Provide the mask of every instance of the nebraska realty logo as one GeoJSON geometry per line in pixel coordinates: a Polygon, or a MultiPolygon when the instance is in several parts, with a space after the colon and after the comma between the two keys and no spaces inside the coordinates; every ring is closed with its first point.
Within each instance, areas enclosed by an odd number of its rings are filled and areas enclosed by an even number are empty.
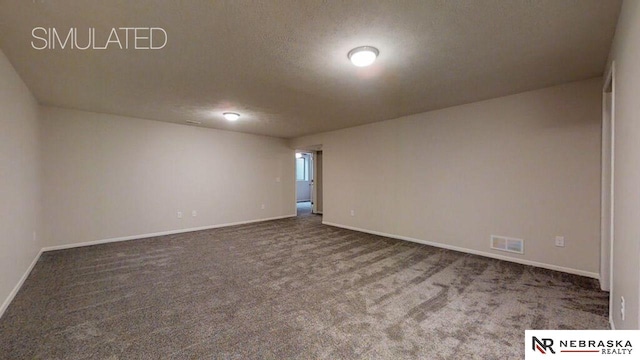
{"type": "Polygon", "coordinates": [[[635,330],[525,330],[525,359],[578,359],[597,358],[613,356],[618,357],[622,356],[631,359],[637,358],[638,354],[634,348],[634,343],[640,340],[640,330],[635,330]]]}
{"type": "Polygon", "coordinates": [[[54,28],[37,27],[32,29],[32,38],[31,45],[34,50],[63,50],[67,49],[72,50],[105,50],[109,49],[126,50],[158,50],[164,48],[168,40],[167,33],[163,28],[157,27],[126,27],[112,28],[106,31],[100,31],[90,27],[84,29],[72,28],[61,30],[54,28]]]}

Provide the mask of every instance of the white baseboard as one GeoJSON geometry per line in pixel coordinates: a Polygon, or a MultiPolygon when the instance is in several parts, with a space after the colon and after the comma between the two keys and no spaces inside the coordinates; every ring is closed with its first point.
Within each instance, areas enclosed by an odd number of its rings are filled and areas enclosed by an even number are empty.
{"type": "Polygon", "coordinates": [[[206,226],[200,227],[181,229],[152,233],[141,234],[128,236],[96,240],[78,243],[60,245],[42,248],[42,252],[61,250],[80,247],[96,245],[117,242],[133,240],[161,236],[198,231],[232,226],[248,224],[294,217],[297,215],[293,214],[294,215],[288,215],[252,220],[229,223],[206,226]]]}
{"type": "Polygon", "coordinates": [[[413,242],[436,247],[482,256],[521,264],[563,272],[587,277],[599,279],[599,274],[591,272],[544,263],[523,259],[470,249],[446,244],[429,241],[392,234],[369,230],[360,228],[323,221],[323,224],[327,225],[376,235],[413,242]]]}
{"type": "Polygon", "coordinates": [[[44,250],[40,250],[31,263],[23,275],[5,300],[0,307],[0,316],[1,318],[9,305],[13,300],[35,266],[40,257],[44,250]]]}

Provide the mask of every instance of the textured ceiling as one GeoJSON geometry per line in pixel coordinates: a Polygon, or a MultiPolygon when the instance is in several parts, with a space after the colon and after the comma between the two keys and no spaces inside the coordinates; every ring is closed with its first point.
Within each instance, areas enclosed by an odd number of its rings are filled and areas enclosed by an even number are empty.
{"type": "Polygon", "coordinates": [[[621,1],[603,0],[555,0],[325,1],[295,0],[253,1],[59,0],[0,0],[0,46],[41,104],[181,123],[190,120],[201,121],[203,126],[286,138],[343,128],[602,75],[615,27],[621,1]],[[162,50],[36,50],[31,47],[32,29],[39,26],[67,32],[70,27],[78,27],[81,39],[88,36],[87,27],[96,28],[97,38],[106,37],[112,27],[163,27],[168,35],[167,45],[162,50]],[[381,51],[378,60],[369,68],[356,68],[347,60],[347,51],[359,45],[374,45],[381,51]],[[236,123],[225,122],[220,113],[235,110],[243,115],[236,123]]]}

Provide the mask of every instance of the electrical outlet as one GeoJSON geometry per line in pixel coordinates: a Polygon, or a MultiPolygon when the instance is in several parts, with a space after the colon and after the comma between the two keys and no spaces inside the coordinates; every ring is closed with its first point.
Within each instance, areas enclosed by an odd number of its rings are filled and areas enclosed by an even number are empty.
{"type": "Polygon", "coordinates": [[[555,246],[560,247],[564,247],[565,245],[565,241],[564,236],[556,236],[555,241],[555,246]]]}
{"type": "Polygon", "coordinates": [[[624,322],[625,318],[625,301],[624,297],[621,296],[620,307],[620,312],[621,318],[624,322]]]}
{"type": "Polygon", "coordinates": [[[182,219],[183,215],[184,214],[180,211],[177,212],[177,217],[178,219],[182,219]]]}
{"type": "Polygon", "coordinates": [[[192,217],[196,217],[197,216],[197,212],[198,211],[194,210],[192,212],[192,217]]]}
{"type": "Polygon", "coordinates": [[[355,216],[355,211],[352,209],[350,212],[351,217],[352,216],[355,216]]]}
{"type": "Polygon", "coordinates": [[[262,204],[261,206],[261,210],[262,208],[264,211],[265,207],[265,204],[262,204]]]}
{"type": "Polygon", "coordinates": [[[276,177],[276,182],[279,183],[281,182],[281,178],[280,177],[276,177]]]}

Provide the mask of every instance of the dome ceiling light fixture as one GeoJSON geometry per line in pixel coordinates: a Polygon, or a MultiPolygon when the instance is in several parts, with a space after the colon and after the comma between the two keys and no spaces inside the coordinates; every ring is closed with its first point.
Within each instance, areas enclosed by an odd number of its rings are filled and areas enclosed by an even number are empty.
{"type": "Polygon", "coordinates": [[[232,112],[224,112],[223,115],[224,116],[226,120],[231,121],[235,121],[239,119],[240,115],[240,114],[232,112]]]}
{"type": "Polygon", "coordinates": [[[348,53],[348,57],[353,64],[358,67],[365,67],[371,65],[376,59],[379,54],[379,50],[377,48],[370,46],[361,46],[353,49],[348,53]]]}

